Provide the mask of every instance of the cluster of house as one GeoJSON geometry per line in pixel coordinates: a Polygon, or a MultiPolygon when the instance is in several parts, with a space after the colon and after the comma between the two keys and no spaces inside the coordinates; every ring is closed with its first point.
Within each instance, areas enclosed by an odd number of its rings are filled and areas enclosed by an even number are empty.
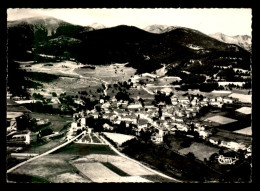
{"type": "MultiPolygon", "coordinates": [[[[152,141],[159,143],[163,142],[163,136],[168,133],[173,133],[176,131],[180,131],[187,132],[191,130],[190,126],[193,117],[196,117],[199,113],[202,107],[208,106],[210,105],[218,107],[222,107],[223,103],[233,103],[235,99],[223,97],[209,98],[205,98],[199,99],[196,95],[192,98],[185,96],[179,97],[174,94],[171,98],[172,105],[168,105],[162,102],[159,103],[158,106],[150,105],[142,105],[138,100],[138,96],[133,104],[126,101],[121,100],[119,101],[114,97],[107,101],[101,99],[100,102],[101,112],[94,109],[90,111],[88,110],[86,111],[86,115],[91,116],[96,119],[101,118],[109,120],[113,125],[118,125],[122,122],[124,122],[127,128],[131,125],[132,128],[138,136],[141,130],[147,131],[153,128],[156,130],[152,137],[152,141]],[[159,106],[161,109],[161,116],[159,116],[159,106]]],[[[194,125],[194,130],[197,131],[202,138],[209,136],[210,132],[206,131],[204,127],[198,123],[194,125]]],[[[113,131],[114,127],[105,123],[104,128],[105,129],[113,131]]]]}
{"type": "Polygon", "coordinates": [[[25,107],[17,103],[11,99],[11,95],[8,91],[7,96],[7,113],[6,117],[7,139],[7,145],[18,145],[16,144],[23,145],[29,145],[31,142],[31,132],[28,130],[24,129],[21,127],[23,122],[23,120],[28,120],[29,118],[29,113],[31,113],[32,112],[25,107]]]}
{"type": "Polygon", "coordinates": [[[77,135],[79,131],[81,132],[87,130],[87,131],[85,132],[90,133],[94,130],[93,129],[88,127],[86,122],[87,118],[86,112],[82,112],[84,111],[78,113],[74,113],[73,116],[73,122],[71,123],[71,127],[69,129],[65,138],[68,140],[69,140],[73,138],[77,135]]]}

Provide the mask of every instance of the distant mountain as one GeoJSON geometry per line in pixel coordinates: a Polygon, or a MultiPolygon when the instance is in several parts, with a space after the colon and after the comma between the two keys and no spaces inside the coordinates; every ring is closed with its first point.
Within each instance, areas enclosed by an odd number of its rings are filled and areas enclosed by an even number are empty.
{"type": "Polygon", "coordinates": [[[39,51],[60,52],[56,47],[57,46],[64,50],[63,45],[69,48],[71,43],[74,49],[75,44],[82,42],[78,39],[74,38],[75,37],[82,32],[84,32],[95,30],[89,26],[85,27],[78,25],[74,25],[70,23],[51,17],[42,16],[40,17],[34,17],[16,20],[16,21],[7,21],[8,37],[8,56],[15,58],[19,60],[28,60],[35,58],[35,55],[27,52],[32,52],[33,48],[36,55],[39,51]],[[63,39],[59,42],[56,42],[61,39],[63,39]]]}
{"type": "Polygon", "coordinates": [[[224,43],[196,30],[182,27],[170,27],[162,25],[154,25],[144,30],[131,26],[122,25],[109,28],[103,28],[103,26],[95,23],[86,27],[75,25],[51,18],[35,18],[28,21],[19,21],[8,23],[8,55],[9,59],[20,60],[31,60],[37,58],[37,54],[49,54],[61,57],[72,57],[85,64],[109,64],[113,62],[123,63],[127,62],[139,72],[152,72],[162,67],[162,64],[171,65],[179,64],[184,67],[193,60],[198,60],[204,63],[213,65],[234,63],[237,66],[248,68],[250,64],[250,53],[237,45],[224,43]],[[47,35],[49,30],[51,30],[51,35],[47,35]],[[147,30],[152,31],[156,32],[147,32],[147,30]],[[55,28],[56,32],[52,32],[55,28]]]}
{"type": "Polygon", "coordinates": [[[252,41],[252,37],[248,35],[243,35],[229,36],[222,33],[213,33],[215,34],[210,34],[208,35],[216,39],[226,43],[239,45],[240,46],[245,49],[251,52],[252,41]]]}
{"type": "Polygon", "coordinates": [[[150,25],[144,28],[143,30],[147,31],[148,32],[159,34],[163,33],[168,32],[177,28],[180,28],[176,26],[161,25],[153,24],[155,25],[150,25]]]}
{"type": "Polygon", "coordinates": [[[14,21],[8,21],[7,24],[8,28],[19,26],[28,25],[34,26],[33,27],[34,30],[42,29],[47,30],[47,35],[49,36],[56,33],[57,28],[61,26],[68,25],[72,25],[64,21],[51,17],[42,16],[40,17],[36,17],[26,18],[14,21]]]}
{"type": "Polygon", "coordinates": [[[96,23],[94,23],[88,26],[91,27],[96,30],[101,29],[103,29],[107,27],[102,24],[96,23]]]}

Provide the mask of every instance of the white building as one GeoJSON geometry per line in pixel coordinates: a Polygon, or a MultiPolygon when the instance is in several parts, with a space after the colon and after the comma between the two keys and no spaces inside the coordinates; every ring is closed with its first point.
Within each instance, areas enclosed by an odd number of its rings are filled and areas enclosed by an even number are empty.
{"type": "Polygon", "coordinates": [[[86,127],[86,118],[81,118],[80,121],[81,127],[86,127]]]}
{"type": "Polygon", "coordinates": [[[157,134],[153,136],[151,136],[151,140],[156,143],[162,143],[163,141],[163,136],[162,136],[158,134],[157,134]]]}
{"type": "Polygon", "coordinates": [[[233,104],[235,102],[230,98],[223,98],[223,102],[226,103],[233,104]]]}

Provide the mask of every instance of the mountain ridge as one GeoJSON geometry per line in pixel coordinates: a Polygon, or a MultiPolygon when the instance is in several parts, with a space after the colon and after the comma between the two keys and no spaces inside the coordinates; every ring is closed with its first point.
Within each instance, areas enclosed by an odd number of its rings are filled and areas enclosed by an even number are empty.
{"type": "Polygon", "coordinates": [[[219,62],[223,63],[223,57],[226,63],[237,62],[237,65],[249,65],[250,52],[243,49],[239,46],[234,44],[227,44],[209,36],[197,30],[183,27],[174,27],[170,28],[165,26],[163,27],[170,30],[168,32],[160,33],[152,33],[134,26],[121,25],[113,27],[96,29],[89,26],[82,26],[64,23],[57,27],[55,34],[47,35],[48,26],[41,24],[41,29],[35,31],[35,27],[30,24],[24,24],[20,26],[18,21],[16,27],[8,27],[9,49],[11,53],[8,58],[25,57],[22,59],[35,58],[35,54],[53,54],[60,57],[65,55],[74,58],[80,62],[88,64],[108,64],[114,62],[124,63],[129,62],[129,66],[138,68],[145,72],[146,70],[153,71],[161,67],[161,63],[168,64],[181,63],[188,62],[193,59],[201,60],[219,62]],[[29,51],[33,52],[32,55],[23,56],[29,51]],[[238,61],[232,61],[234,57],[238,61]]]}
{"type": "Polygon", "coordinates": [[[222,33],[219,32],[217,33],[210,34],[208,35],[214,38],[223,42],[231,44],[235,44],[249,51],[249,52],[253,51],[251,50],[252,46],[252,37],[248,35],[236,35],[232,36],[226,35],[222,33]]]}

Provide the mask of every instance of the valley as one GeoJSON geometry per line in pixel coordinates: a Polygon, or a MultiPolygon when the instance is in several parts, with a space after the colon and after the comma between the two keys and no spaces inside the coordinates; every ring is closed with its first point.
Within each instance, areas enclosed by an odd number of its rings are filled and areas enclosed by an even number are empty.
{"type": "Polygon", "coordinates": [[[101,25],[93,24],[96,28],[78,26],[51,18],[43,20],[36,18],[8,23],[9,52],[8,56],[7,111],[8,116],[7,121],[7,157],[9,181],[20,182],[166,182],[250,182],[252,159],[252,126],[251,121],[252,99],[252,70],[251,53],[237,45],[221,42],[196,30],[182,27],[158,28],[154,26],[145,30],[125,25],[107,28],[101,25]],[[18,166],[25,161],[24,165],[18,166]],[[227,161],[232,161],[230,165],[227,161]]]}

